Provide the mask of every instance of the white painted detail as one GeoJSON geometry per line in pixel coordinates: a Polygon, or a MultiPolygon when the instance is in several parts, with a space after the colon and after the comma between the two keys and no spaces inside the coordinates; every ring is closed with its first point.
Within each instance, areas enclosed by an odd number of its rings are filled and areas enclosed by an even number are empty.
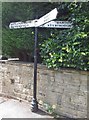
{"type": "Polygon", "coordinates": [[[24,28],[35,27],[35,22],[38,20],[28,20],[30,21],[22,22],[14,22],[10,23],[9,28],[11,29],[24,28]]]}
{"type": "Polygon", "coordinates": [[[35,24],[35,27],[37,27],[50,21],[56,19],[58,12],[56,7],[55,9],[54,9],[50,12],[45,15],[39,19],[38,20],[35,24]]]}
{"type": "Polygon", "coordinates": [[[72,28],[73,26],[71,22],[67,21],[53,21],[49,22],[45,24],[40,26],[40,27],[53,28],[72,28]]]}

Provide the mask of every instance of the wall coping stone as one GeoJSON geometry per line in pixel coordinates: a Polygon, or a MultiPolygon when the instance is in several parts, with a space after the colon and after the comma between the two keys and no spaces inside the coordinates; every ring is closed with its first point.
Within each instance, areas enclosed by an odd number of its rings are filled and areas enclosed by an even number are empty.
{"type": "MultiPolygon", "coordinates": [[[[55,71],[56,72],[65,73],[63,74],[68,73],[79,74],[83,74],[86,75],[84,74],[89,75],[89,71],[79,70],[78,70],[71,68],[60,68],[56,70],[50,69],[46,67],[48,66],[41,64],[37,64],[37,68],[40,69],[48,70],[49,72],[49,70],[53,72],[55,71]]],[[[25,62],[19,61],[5,61],[7,62],[2,63],[4,62],[0,63],[3,65],[5,64],[16,65],[18,66],[18,64],[24,66],[30,67],[34,67],[34,63],[25,62]]]]}

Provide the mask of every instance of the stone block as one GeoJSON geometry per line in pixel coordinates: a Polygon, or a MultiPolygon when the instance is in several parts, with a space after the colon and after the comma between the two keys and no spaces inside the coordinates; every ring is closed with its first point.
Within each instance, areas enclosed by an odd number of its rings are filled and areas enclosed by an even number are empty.
{"type": "Polygon", "coordinates": [[[70,74],[62,74],[62,78],[64,82],[64,84],[72,84],[72,75],[70,74]]]}
{"type": "Polygon", "coordinates": [[[22,93],[23,93],[27,95],[31,93],[32,91],[29,89],[23,88],[22,93]]]}
{"type": "Polygon", "coordinates": [[[13,76],[13,79],[15,79],[15,83],[19,83],[20,81],[20,77],[18,76],[13,76]]]}
{"type": "Polygon", "coordinates": [[[77,111],[67,107],[63,106],[57,105],[56,111],[59,115],[59,113],[64,116],[70,118],[77,118],[77,111]]]}
{"type": "Polygon", "coordinates": [[[0,94],[2,91],[2,83],[0,81],[0,94]]]}
{"type": "Polygon", "coordinates": [[[42,82],[43,80],[44,83],[48,81],[46,80],[49,80],[47,75],[42,75],[44,74],[40,75],[39,76],[39,81],[42,82]]]}
{"type": "Polygon", "coordinates": [[[48,93],[48,90],[46,94],[45,92],[45,97],[46,101],[52,105],[53,105],[57,104],[57,94],[54,92],[49,91],[48,93]]]}
{"type": "Polygon", "coordinates": [[[60,93],[63,94],[65,87],[66,86],[60,84],[60,83],[56,85],[55,84],[54,90],[56,93],[60,93]]]}
{"type": "Polygon", "coordinates": [[[80,86],[76,85],[68,84],[65,86],[64,92],[68,92],[74,94],[78,94],[80,89],[80,86]]]}
{"type": "Polygon", "coordinates": [[[25,94],[21,94],[20,98],[21,98],[25,100],[27,100],[27,95],[25,94]]]}
{"type": "Polygon", "coordinates": [[[20,98],[21,98],[21,93],[17,93],[15,90],[14,93],[13,93],[15,97],[20,98]]]}
{"type": "Polygon", "coordinates": [[[27,100],[28,102],[32,102],[32,96],[31,95],[27,95],[27,100]]]}
{"type": "Polygon", "coordinates": [[[81,80],[80,78],[81,81],[82,86],[83,85],[87,85],[88,78],[87,75],[81,75],[81,80]]]}
{"type": "Polygon", "coordinates": [[[77,74],[72,74],[72,79],[71,77],[72,83],[72,84],[76,85],[80,85],[81,83],[81,75],[76,73],[77,74]]]}
{"type": "Polygon", "coordinates": [[[85,97],[86,96],[82,96],[74,95],[76,96],[71,96],[71,103],[74,103],[76,106],[77,104],[79,109],[82,108],[85,110],[86,110],[87,102],[87,96],[85,97]]]}
{"type": "Polygon", "coordinates": [[[77,118],[84,118],[82,119],[87,118],[87,111],[83,112],[79,111],[77,113],[77,118]]]}
{"type": "Polygon", "coordinates": [[[80,92],[87,92],[87,84],[85,85],[81,85],[80,88],[80,92]]]}
{"type": "Polygon", "coordinates": [[[59,83],[63,84],[64,82],[63,78],[63,74],[59,73],[61,72],[56,72],[55,75],[55,80],[58,84],[59,83]]]}
{"type": "Polygon", "coordinates": [[[15,92],[19,92],[22,93],[23,89],[23,85],[21,84],[15,84],[14,90],[15,92]]]}
{"type": "Polygon", "coordinates": [[[58,94],[57,97],[57,105],[61,105],[62,103],[62,94],[58,94]]]}
{"type": "Polygon", "coordinates": [[[69,102],[70,104],[71,101],[71,96],[68,94],[63,94],[62,97],[62,106],[67,106],[69,102]]]}

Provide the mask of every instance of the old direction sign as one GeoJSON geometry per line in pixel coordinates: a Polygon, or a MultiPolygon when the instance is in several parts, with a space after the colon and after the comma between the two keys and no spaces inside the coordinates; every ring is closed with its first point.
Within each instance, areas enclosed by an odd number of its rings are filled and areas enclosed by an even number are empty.
{"type": "MultiPolygon", "coordinates": [[[[42,25],[38,27],[45,28],[72,28],[73,26],[71,22],[67,21],[51,21],[43,25],[42,25]]],[[[31,20],[24,22],[14,22],[10,23],[9,28],[12,29],[24,28],[35,27],[35,22],[38,21],[37,19],[35,20],[31,20]]]]}
{"type": "Polygon", "coordinates": [[[14,22],[10,23],[9,28],[11,29],[24,28],[35,27],[39,27],[39,26],[44,24],[52,20],[56,19],[58,11],[57,12],[57,8],[54,9],[50,12],[45,15],[39,19],[31,20],[24,22],[14,22]]]}
{"type": "Polygon", "coordinates": [[[39,27],[48,28],[72,28],[73,26],[71,22],[67,21],[51,21],[43,25],[39,26],[39,27]]]}

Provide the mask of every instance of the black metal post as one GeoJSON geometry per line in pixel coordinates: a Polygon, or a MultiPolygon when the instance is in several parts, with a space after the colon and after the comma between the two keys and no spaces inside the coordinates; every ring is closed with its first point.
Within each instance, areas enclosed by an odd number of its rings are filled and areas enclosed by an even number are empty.
{"type": "Polygon", "coordinates": [[[38,30],[36,26],[35,29],[35,39],[34,52],[34,77],[33,90],[33,97],[31,107],[31,111],[33,112],[37,112],[38,110],[38,104],[36,96],[37,88],[37,44],[38,30]]]}

